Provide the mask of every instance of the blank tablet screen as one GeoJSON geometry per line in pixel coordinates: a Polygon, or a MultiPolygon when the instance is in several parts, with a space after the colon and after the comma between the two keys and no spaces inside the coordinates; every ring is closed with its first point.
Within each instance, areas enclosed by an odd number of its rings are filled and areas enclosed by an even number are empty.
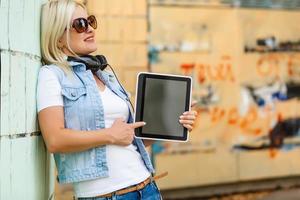
{"type": "Polygon", "coordinates": [[[143,132],[154,134],[161,134],[173,136],[183,136],[183,127],[178,121],[180,116],[185,110],[185,104],[186,96],[181,94],[186,94],[186,82],[181,81],[167,80],[146,78],[146,84],[144,98],[143,120],[147,123],[143,128],[143,132]]]}
{"type": "Polygon", "coordinates": [[[186,140],[187,133],[187,129],[182,126],[179,122],[179,117],[185,111],[189,110],[190,94],[190,79],[186,78],[170,77],[145,75],[140,78],[138,83],[139,87],[137,96],[136,121],[145,121],[146,125],[138,129],[136,136],[163,139],[186,140]]]}

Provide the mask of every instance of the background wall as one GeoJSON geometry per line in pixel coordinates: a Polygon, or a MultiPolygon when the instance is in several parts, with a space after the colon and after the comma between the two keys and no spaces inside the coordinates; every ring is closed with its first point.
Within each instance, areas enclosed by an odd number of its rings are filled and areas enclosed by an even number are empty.
{"type": "Polygon", "coordinates": [[[96,32],[96,34],[98,45],[98,49],[97,54],[102,54],[106,56],[109,62],[116,71],[120,80],[124,85],[128,91],[134,95],[135,91],[136,74],[141,71],[147,71],[148,60],[147,55],[148,52],[147,47],[148,38],[147,25],[147,0],[141,0],[87,0],[87,6],[90,13],[95,14],[99,22],[99,27],[96,32]]]}
{"type": "Polygon", "coordinates": [[[26,1],[10,0],[2,0],[0,3],[0,17],[1,21],[0,44],[1,87],[0,112],[1,110],[0,137],[0,199],[7,200],[5,199],[16,200],[22,199],[39,200],[50,199],[54,188],[53,166],[46,151],[42,138],[37,125],[36,112],[36,86],[38,70],[41,65],[40,58],[40,42],[39,37],[40,9],[43,1],[30,0],[26,1]]]}
{"type": "Polygon", "coordinates": [[[193,93],[194,99],[198,100],[197,109],[199,113],[195,129],[191,133],[189,142],[184,144],[172,143],[161,143],[156,147],[155,162],[158,171],[169,171],[169,176],[158,183],[162,189],[171,189],[211,185],[217,184],[295,176],[300,174],[300,163],[298,157],[299,103],[298,99],[299,95],[291,95],[289,84],[299,85],[299,50],[291,49],[274,49],[257,44],[258,39],[275,37],[277,44],[288,41],[296,43],[300,40],[299,32],[300,27],[293,19],[300,16],[299,12],[277,10],[232,8],[220,5],[182,5],[169,1],[152,1],[149,8],[150,20],[151,71],[157,72],[189,75],[193,77],[194,88],[193,93]],[[283,144],[276,146],[276,139],[283,139],[283,144]],[[293,121],[292,129],[283,126],[293,121]],[[276,94],[283,94],[284,97],[276,97],[276,94]]]}

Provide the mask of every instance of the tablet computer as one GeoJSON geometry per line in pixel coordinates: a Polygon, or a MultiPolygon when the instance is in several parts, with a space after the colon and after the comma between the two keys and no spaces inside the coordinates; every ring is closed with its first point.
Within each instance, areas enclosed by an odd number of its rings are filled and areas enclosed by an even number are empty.
{"type": "Polygon", "coordinates": [[[136,87],[135,112],[135,121],[145,121],[146,125],[142,127],[135,129],[135,136],[139,138],[161,140],[184,141],[188,141],[188,130],[179,123],[179,118],[185,111],[189,111],[191,104],[191,93],[192,81],[191,77],[143,72],[138,74],[136,87]]]}

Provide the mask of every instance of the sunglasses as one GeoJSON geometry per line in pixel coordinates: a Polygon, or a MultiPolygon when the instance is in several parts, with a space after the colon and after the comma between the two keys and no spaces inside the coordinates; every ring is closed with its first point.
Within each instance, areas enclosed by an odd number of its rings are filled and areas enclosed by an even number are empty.
{"type": "Polygon", "coordinates": [[[93,15],[92,15],[87,18],[88,19],[82,18],[78,18],[74,20],[73,21],[72,26],[78,33],[82,33],[87,31],[88,29],[89,24],[93,29],[96,29],[97,27],[97,21],[95,16],[93,15]]]}

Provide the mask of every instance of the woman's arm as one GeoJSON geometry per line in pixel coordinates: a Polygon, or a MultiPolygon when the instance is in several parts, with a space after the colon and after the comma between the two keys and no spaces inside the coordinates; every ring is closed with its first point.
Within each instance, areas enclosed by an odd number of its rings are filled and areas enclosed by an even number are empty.
{"type": "Polygon", "coordinates": [[[53,106],[44,109],[39,112],[38,117],[39,123],[43,137],[47,147],[48,151],[52,153],[60,153],[77,152],[87,150],[91,148],[99,146],[108,144],[112,144],[126,146],[132,143],[134,135],[134,129],[146,124],[143,122],[138,122],[131,124],[127,124],[121,119],[117,119],[114,123],[111,128],[104,129],[91,131],[80,131],[68,129],[64,128],[64,114],[62,106],[53,106]]]}

